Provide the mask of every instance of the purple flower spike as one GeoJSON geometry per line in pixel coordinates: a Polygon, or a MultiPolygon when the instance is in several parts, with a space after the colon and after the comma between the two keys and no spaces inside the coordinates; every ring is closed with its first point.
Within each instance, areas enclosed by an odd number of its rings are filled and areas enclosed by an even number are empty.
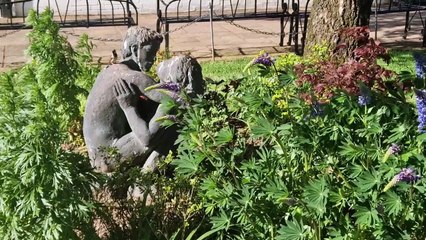
{"type": "Polygon", "coordinates": [[[395,176],[397,180],[397,182],[401,182],[401,181],[409,183],[413,183],[421,179],[421,176],[417,175],[416,174],[415,170],[409,167],[410,168],[403,168],[398,175],[395,176]]]}
{"type": "Polygon", "coordinates": [[[413,54],[413,55],[415,62],[415,66],[416,74],[417,78],[423,79],[425,77],[425,73],[426,57],[424,54],[417,53],[413,54]]]}
{"type": "Polygon", "coordinates": [[[313,102],[312,107],[311,116],[314,117],[322,116],[324,113],[323,109],[321,105],[318,101],[314,101],[316,102],[313,102]]]}
{"type": "Polygon", "coordinates": [[[154,89],[162,89],[174,92],[179,92],[181,89],[180,85],[178,83],[170,82],[165,82],[167,83],[162,83],[156,84],[152,86],[145,88],[145,91],[153,90],[154,89]]]}
{"type": "Polygon", "coordinates": [[[426,90],[415,90],[416,98],[416,102],[418,113],[418,123],[419,121],[418,129],[420,133],[425,133],[426,131],[425,127],[426,125],[426,90]]]}
{"type": "Polygon", "coordinates": [[[397,144],[393,143],[392,142],[391,147],[389,147],[384,156],[382,161],[385,162],[386,162],[391,155],[393,155],[398,154],[401,150],[401,149],[397,144]]]}
{"type": "Polygon", "coordinates": [[[361,86],[360,89],[360,96],[358,96],[358,104],[361,106],[365,106],[371,103],[372,98],[371,95],[371,91],[368,87],[364,86],[361,86]]]}
{"type": "Polygon", "coordinates": [[[179,92],[181,88],[180,88],[179,84],[171,82],[167,82],[169,83],[164,83],[158,88],[164,89],[175,92],[179,92]]]}
{"type": "Polygon", "coordinates": [[[390,149],[390,153],[392,154],[396,154],[400,152],[401,150],[401,149],[397,144],[393,143],[392,143],[391,147],[388,149],[390,149]]]}
{"type": "Polygon", "coordinates": [[[266,66],[272,66],[275,60],[276,59],[272,59],[270,55],[267,53],[265,53],[259,56],[255,59],[253,60],[253,64],[260,64],[266,66]]]}
{"type": "Polygon", "coordinates": [[[403,168],[398,174],[394,176],[390,182],[386,185],[383,191],[385,192],[395,185],[400,182],[413,183],[421,179],[421,176],[417,175],[416,174],[415,170],[409,167],[410,168],[403,168]]]}

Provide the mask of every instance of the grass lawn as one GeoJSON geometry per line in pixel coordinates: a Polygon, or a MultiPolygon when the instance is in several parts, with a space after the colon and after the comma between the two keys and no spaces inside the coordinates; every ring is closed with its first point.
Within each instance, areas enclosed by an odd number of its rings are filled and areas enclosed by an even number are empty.
{"type": "Polygon", "coordinates": [[[254,58],[250,58],[244,57],[246,58],[242,58],[231,60],[208,61],[200,63],[202,67],[203,75],[206,78],[210,78],[217,81],[224,79],[235,79],[241,77],[243,74],[243,68],[254,58]]]}
{"type": "Polygon", "coordinates": [[[389,52],[391,56],[391,62],[387,65],[383,60],[379,60],[379,64],[388,69],[395,71],[396,73],[409,72],[411,73],[411,75],[415,76],[415,62],[413,56],[413,51],[412,51],[390,50],[389,52]]]}
{"type": "MultiPolygon", "coordinates": [[[[241,58],[237,59],[231,60],[207,61],[201,63],[203,71],[204,78],[210,78],[217,81],[224,79],[235,79],[240,77],[243,75],[242,71],[244,68],[253,58],[241,58]]],[[[414,59],[412,55],[413,51],[390,50],[389,52],[391,56],[391,62],[388,64],[381,60],[379,60],[379,64],[383,66],[388,69],[392,70],[399,74],[402,72],[409,72],[414,78],[415,74],[415,63],[414,59]]]]}

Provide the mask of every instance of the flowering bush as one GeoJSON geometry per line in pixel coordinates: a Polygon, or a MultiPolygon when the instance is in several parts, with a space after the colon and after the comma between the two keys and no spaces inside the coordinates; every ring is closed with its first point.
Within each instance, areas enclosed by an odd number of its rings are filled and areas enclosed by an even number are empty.
{"type": "MultiPolygon", "coordinates": [[[[333,58],[323,56],[324,49],[320,48],[319,59],[303,59],[290,54],[275,59],[263,52],[248,64],[243,79],[208,81],[208,91],[197,99],[188,98],[180,92],[181,87],[170,83],[161,83],[147,89],[160,88],[171,97],[164,102],[177,111],[159,120],[180,125],[179,150],[159,163],[158,172],[141,173],[138,169],[126,169],[125,163],[109,182],[116,187],[121,182],[137,183],[146,194],[138,201],[126,205],[127,224],[114,224],[110,230],[110,238],[123,239],[266,239],[289,240],[322,239],[425,239],[426,212],[426,192],[424,176],[426,172],[425,143],[425,86],[416,81],[400,82],[396,75],[378,65],[377,58],[386,56],[386,50],[368,38],[368,31],[364,27],[342,30],[358,44],[349,49],[350,60],[338,63],[333,58]],[[154,204],[146,205],[149,195],[154,204]]],[[[32,239],[59,239],[98,238],[92,224],[95,217],[102,216],[108,222],[108,212],[95,212],[98,203],[93,199],[92,190],[103,182],[91,171],[84,156],[64,150],[60,145],[64,140],[66,129],[62,121],[74,118],[78,111],[76,107],[47,97],[52,91],[59,96],[65,88],[71,103],[79,102],[75,94],[87,86],[79,86],[80,75],[70,77],[64,88],[47,91],[31,74],[38,70],[30,66],[21,70],[24,75],[12,73],[1,75],[1,93],[0,171],[2,187],[0,191],[0,236],[7,238],[32,239]]],[[[68,71],[69,65],[59,66],[55,58],[38,59],[44,55],[41,42],[35,42],[34,56],[47,67],[51,59],[61,71],[68,71]]],[[[91,74],[92,70],[81,67],[70,52],[68,63],[84,74],[91,74]]],[[[71,50],[63,44],[64,38],[53,38],[65,53],[71,50]]],[[[41,69],[37,77],[50,72],[41,69]]],[[[42,80],[50,82],[56,79],[50,77],[42,80]]],[[[419,72],[417,80],[425,79],[419,72]]],[[[335,54],[344,49],[340,45],[335,54]]]]}
{"type": "MultiPolygon", "coordinates": [[[[385,49],[369,37],[368,30],[364,27],[357,27],[342,30],[343,36],[352,39],[356,42],[356,48],[352,49],[350,57],[346,62],[342,63],[339,58],[331,58],[315,65],[309,64],[301,64],[296,67],[296,73],[298,77],[297,83],[301,86],[305,84],[309,93],[311,90],[317,99],[325,102],[333,96],[338,91],[343,91],[350,95],[357,96],[361,96],[360,104],[364,104],[366,100],[370,99],[367,88],[383,92],[385,89],[384,80],[388,79],[392,76],[392,72],[378,65],[377,60],[381,58],[386,60],[390,59],[385,49]],[[360,85],[365,86],[361,89],[360,85]]],[[[335,55],[338,56],[341,49],[350,48],[344,45],[338,46],[335,55]]]]}
{"type": "MultiPolygon", "coordinates": [[[[359,42],[359,47],[352,49],[352,58],[347,62],[339,65],[332,60],[322,61],[312,64],[301,61],[303,65],[296,66],[297,75],[293,75],[291,67],[278,68],[281,57],[271,64],[250,64],[250,72],[235,86],[231,80],[228,84],[215,85],[202,99],[196,100],[183,116],[178,154],[173,162],[177,176],[188,179],[197,191],[199,199],[194,202],[210,223],[210,230],[204,232],[196,228],[190,232],[202,239],[398,239],[424,239],[426,235],[423,229],[426,219],[423,214],[426,197],[423,176],[425,172],[424,142],[426,135],[419,133],[416,120],[422,112],[416,108],[414,91],[410,88],[401,88],[396,76],[376,63],[376,59],[386,53],[384,49],[367,38],[365,29],[350,30],[359,42]]],[[[261,55],[262,63],[269,55],[261,55]]],[[[423,92],[419,89],[416,100],[422,100],[418,95],[423,92]]]]}

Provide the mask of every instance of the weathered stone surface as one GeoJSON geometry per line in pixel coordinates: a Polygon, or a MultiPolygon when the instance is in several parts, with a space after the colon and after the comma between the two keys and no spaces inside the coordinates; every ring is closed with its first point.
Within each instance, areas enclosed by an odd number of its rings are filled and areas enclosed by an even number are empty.
{"type": "MultiPolygon", "coordinates": [[[[146,91],[145,89],[157,83],[143,71],[148,71],[154,62],[156,53],[162,40],[161,35],[149,29],[137,27],[133,27],[128,30],[123,45],[122,53],[123,61],[117,64],[113,64],[104,69],[99,75],[88,97],[84,118],[83,131],[91,162],[93,167],[102,172],[113,172],[119,164],[126,161],[133,166],[139,166],[146,170],[156,168],[156,163],[159,158],[167,155],[172,148],[177,137],[176,127],[163,128],[158,119],[167,115],[161,103],[165,93],[155,90],[146,91]]],[[[158,74],[160,78],[160,83],[175,83],[189,96],[203,93],[204,89],[201,67],[195,59],[184,55],[175,57],[160,64],[158,68],[158,74]]]]}

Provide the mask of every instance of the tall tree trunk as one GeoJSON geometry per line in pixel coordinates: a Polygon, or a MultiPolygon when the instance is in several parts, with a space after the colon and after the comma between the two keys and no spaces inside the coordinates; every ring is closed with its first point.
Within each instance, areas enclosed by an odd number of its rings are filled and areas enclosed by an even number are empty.
{"type": "Polygon", "coordinates": [[[336,45],[340,44],[341,39],[338,33],[338,30],[343,28],[352,27],[359,25],[368,25],[369,15],[370,17],[371,5],[373,0],[313,0],[311,12],[307,29],[306,45],[305,54],[308,55],[311,53],[311,47],[315,45],[325,45],[331,49],[334,49],[336,45]]]}

